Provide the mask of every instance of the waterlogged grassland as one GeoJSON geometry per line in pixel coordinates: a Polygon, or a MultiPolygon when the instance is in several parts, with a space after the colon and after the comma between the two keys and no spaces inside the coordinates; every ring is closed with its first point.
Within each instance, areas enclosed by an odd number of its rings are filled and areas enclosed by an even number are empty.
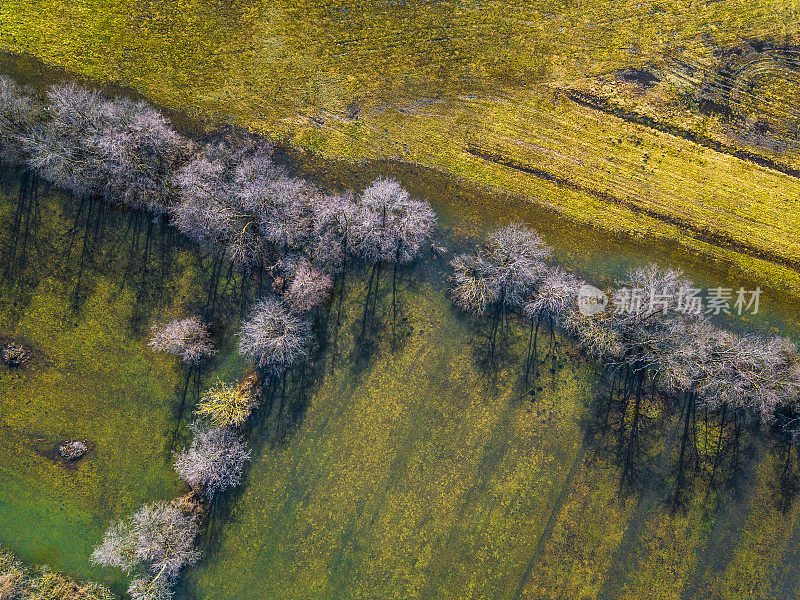
{"type": "Polygon", "coordinates": [[[591,393],[593,374],[586,365],[560,370],[545,382],[534,404],[516,386],[521,374],[518,362],[507,363],[495,377],[475,365],[485,357],[475,347],[485,342],[454,314],[447,297],[425,283],[400,294],[408,336],[392,353],[390,299],[385,296],[379,342],[371,359],[350,354],[359,333],[363,292],[348,299],[339,332],[340,356],[334,369],[324,375],[324,385],[312,395],[300,428],[283,443],[263,447],[248,475],[245,491],[234,507],[207,564],[192,581],[198,598],[335,598],[502,597],[518,585],[546,527],[552,503],[580,460],[582,435],[578,422],[591,393]]]}
{"type": "Polygon", "coordinates": [[[365,336],[372,353],[353,353],[353,344],[360,339],[365,286],[353,282],[337,329],[337,306],[329,314],[325,349],[316,357],[315,386],[307,375],[292,374],[286,393],[266,403],[250,436],[257,448],[245,484],[206,539],[206,558],[190,575],[182,592],[189,598],[245,599],[402,598],[632,598],[790,598],[798,595],[798,508],[779,486],[785,448],[766,445],[757,434],[743,434],[736,462],[731,450],[732,434],[724,434],[725,446],[712,489],[707,486],[720,427],[699,413],[691,430],[696,437],[701,467],[679,472],[683,425],[681,407],[645,400],[631,444],[632,406],[621,415],[614,408],[602,428],[604,388],[590,364],[561,339],[553,362],[548,335],[540,335],[540,362],[532,396],[521,385],[528,330],[513,324],[502,330],[497,374],[486,372],[488,323],[481,326],[456,313],[437,285],[400,283],[401,342],[392,343],[390,283],[384,277],[374,330],[365,336]],[[291,434],[275,437],[275,420],[292,422],[291,434]],[[631,448],[629,472],[636,475],[620,483],[631,448]],[[337,338],[337,360],[331,365],[331,339],[337,338]]]}
{"type": "MultiPolygon", "coordinates": [[[[186,371],[173,359],[151,353],[146,346],[151,322],[198,307],[205,296],[205,276],[188,253],[176,246],[162,254],[163,232],[155,224],[147,237],[148,219],[116,213],[92,202],[82,204],[40,188],[38,195],[24,194],[18,206],[19,181],[5,170],[0,213],[0,246],[3,258],[0,270],[0,335],[32,347],[32,361],[21,369],[0,368],[0,540],[25,562],[45,563],[83,579],[99,579],[120,587],[122,574],[89,566],[89,555],[111,520],[129,513],[145,502],[174,497],[184,488],[171,467],[171,450],[185,441],[185,430],[176,418],[187,382],[186,371]],[[58,459],[57,446],[71,440],[88,441],[89,454],[71,466],[58,459]]],[[[194,378],[188,390],[189,403],[195,397],[194,378]]],[[[241,367],[225,363],[224,370],[232,372],[241,367]]]]}
{"type": "MultiPolygon", "coordinates": [[[[748,39],[770,39],[782,44],[797,43],[799,19],[793,6],[768,2],[593,2],[577,5],[556,1],[535,4],[494,0],[477,4],[449,2],[198,2],[189,0],[155,3],[84,0],[67,4],[44,0],[25,2],[9,0],[0,7],[0,48],[28,54],[95,80],[129,87],[163,105],[209,123],[233,121],[326,156],[355,161],[391,157],[439,169],[480,185],[518,194],[582,222],[614,231],[676,240],[700,254],[735,263],[751,275],[798,294],[800,250],[795,244],[797,180],[671,136],[578,106],[555,91],[622,68],[708,60],[715,48],[748,39]],[[470,153],[475,145],[522,166],[523,171],[470,153]],[[523,170],[543,169],[563,186],[523,170]]],[[[502,216],[505,206],[498,200],[492,211],[502,216]]]]}

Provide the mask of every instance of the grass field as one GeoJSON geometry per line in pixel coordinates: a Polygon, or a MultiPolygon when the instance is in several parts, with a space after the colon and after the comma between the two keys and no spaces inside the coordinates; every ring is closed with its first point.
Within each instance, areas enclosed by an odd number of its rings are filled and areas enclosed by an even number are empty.
{"type": "MultiPolygon", "coordinates": [[[[6,1],[0,9],[0,49],[28,54],[89,78],[131,88],[166,107],[210,123],[234,121],[327,157],[355,161],[391,157],[438,169],[490,189],[516,194],[589,225],[641,236],[678,240],[694,251],[736,264],[750,275],[800,294],[800,250],[794,237],[797,226],[798,179],[669,134],[576,104],[564,95],[571,88],[601,89],[625,106],[731,144],[718,119],[707,119],[690,110],[659,102],[659,93],[622,95],[597,82],[624,67],[650,67],[661,73],[680,61],[707,66],[715,49],[753,38],[787,46],[798,40],[798,21],[793,3],[757,2],[543,2],[539,3],[369,2],[198,2],[134,3],[91,0],[70,3],[6,1]]],[[[739,98],[739,105],[774,120],[792,97],[774,86],[765,86],[760,102],[739,98]]],[[[797,158],[791,153],[776,158],[793,166],[797,158]]],[[[748,149],[776,159],[774,151],[748,149]]],[[[499,198],[495,211],[502,215],[503,203],[499,198]]]]}
{"type": "MultiPolygon", "coordinates": [[[[41,186],[37,194],[24,194],[18,206],[19,182],[4,168],[0,173],[0,245],[2,256],[0,271],[0,338],[14,340],[31,347],[31,361],[22,368],[0,367],[0,536],[5,546],[28,563],[45,563],[84,579],[100,579],[121,592],[122,574],[89,565],[89,555],[111,520],[129,514],[147,501],[172,498],[184,489],[172,467],[172,450],[180,448],[188,435],[184,422],[178,421],[187,373],[173,358],[151,353],[146,346],[150,324],[173,314],[182,315],[205,300],[204,276],[191,256],[177,246],[165,248],[170,239],[157,226],[148,231],[148,219],[107,211],[97,203],[76,203],[41,186]],[[83,440],[90,448],[85,458],[68,465],[57,456],[58,446],[72,440],[83,440]]],[[[193,377],[187,392],[190,403],[196,393],[193,377]]]]}
{"type": "MultiPolygon", "coordinates": [[[[796,560],[798,504],[783,503],[778,481],[784,465],[782,450],[752,436],[743,446],[737,488],[717,487],[708,492],[708,467],[687,482],[685,503],[676,509],[670,498],[677,486],[681,428],[679,411],[648,401],[639,428],[636,484],[622,489],[619,429],[593,436],[597,405],[604,389],[590,365],[561,340],[555,364],[548,355],[549,341],[542,341],[534,398],[519,387],[528,331],[512,323],[501,346],[507,348],[494,377],[484,370],[487,330],[456,313],[438,286],[403,279],[399,295],[406,337],[392,349],[390,284],[385,279],[368,356],[356,352],[364,300],[363,281],[351,281],[341,320],[334,305],[327,322],[328,350],[313,361],[316,387],[305,372],[303,394],[294,373],[284,399],[277,398],[263,406],[250,435],[256,451],[242,491],[218,509],[204,543],[206,558],[191,572],[180,593],[186,597],[247,600],[369,598],[593,599],[796,598],[800,574],[796,560]],[[330,342],[337,330],[339,354],[334,366],[330,359],[330,342]],[[288,436],[275,436],[276,421],[291,422],[288,436]]],[[[698,445],[705,454],[720,433],[713,420],[706,427],[698,414],[698,445]]]]}
{"type": "MultiPolygon", "coordinates": [[[[624,431],[592,435],[597,401],[605,392],[590,364],[562,343],[557,367],[543,363],[533,401],[518,388],[527,331],[509,326],[510,351],[494,379],[482,371],[484,330],[451,309],[434,265],[401,280],[401,342],[392,347],[387,277],[367,356],[353,354],[362,314],[364,273],[351,277],[337,332],[338,363],[331,365],[332,318],[313,373],[293,374],[288,396],[261,408],[248,435],[255,453],[242,490],[215,506],[203,543],[204,559],[185,581],[178,597],[248,600],[282,598],[771,599],[800,598],[800,507],[779,487],[786,449],[748,432],[734,486],[707,489],[708,472],[687,478],[685,504],[674,509],[681,414],[656,401],[643,410],[636,483],[623,489],[620,480],[624,431]],[[304,395],[295,393],[298,377],[307,384],[304,395]]],[[[793,3],[763,2],[404,2],[65,2],[6,0],[0,7],[0,46],[97,81],[134,90],[191,121],[241,123],[337,163],[392,158],[435,169],[483,189],[480,200],[457,193],[447,199],[447,221],[467,230],[525,212],[518,198],[565,215],[577,224],[640,237],[637,248],[677,240],[692,251],[736,264],[750,277],[800,294],[797,178],[580,104],[565,95],[573,87],[607,94],[619,105],[721,141],[725,135],[719,120],[672,115],[651,96],[615,94],[603,79],[628,66],[662,69],[676,57],[708,62],[711,50],[747,38],[797,43],[797,16],[793,3]]],[[[146,351],[148,323],[204,304],[209,264],[148,228],[147,220],[122,217],[98,231],[84,205],[50,198],[28,248],[31,264],[19,264],[21,238],[13,241],[14,274],[0,286],[1,335],[23,338],[38,351],[35,371],[1,374],[0,539],[28,562],[46,562],[81,578],[106,580],[121,589],[120,573],[90,567],[87,554],[111,519],[180,489],[169,464],[186,375],[181,366],[146,351]],[[47,455],[66,437],[88,437],[94,450],[76,469],[66,470],[47,455]],[[168,265],[165,288],[159,287],[161,264],[168,265]]],[[[36,62],[6,57],[4,64],[36,85],[44,81],[36,62]]],[[[698,417],[697,444],[706,457],[720,431],[698,417]]],[[[227,347],[215,367],[231,378],[243,368],[227,347]]],[[[623,254],[593,256],[586,241],[586,254],[615,268],[623,254]]],[[[13,232],[14,204],[10,199],[0,216],[13,232]]],[[[797,157],[768,155],[793,166],[797,157]]]]}
{"type": "MultiPolygon", "coordinates": [[[[486,369],[488,322],[476,323],[453,310],[443,291],[441,263],[425,259],[412,273],[401,273],[395,344],[392,340],[390,276],[383,274],[374,322],[360,341],[366,274],[359,268],[348,276],[346,301],[319,315],[317,333],[322,343],[306,369],[291,374],[286,392],[261,406],[246,434],[255,454],[242,488],[215,505],[201,545],[205,557],[182,585],[178,598],[258,599],[291,598],[537,598],[786,598],[798,595],[798,503],[786,502],[779,485],[784,448],[765,443],[757,433],[744,436],[738,491],[722,485],[730,469],[721,466],[714,491],[706,495],[708,472],[687,475],[684,506],[674,511],[681,415],[661,402],[645,403],[634,485],[620,489],[619,428],[596,435],[596,409],[605,389],[590,364],[560,338],[555,362],[548,356],[549,338],[540,337],[540,362],[533,399],[520,384],[528,330],[511,321],[502,331],[497,373],[486,369]]],[[[153,321],[200,309],[208,299],[208,259],[140,216],[79,203],[41,189],[36,204],[16,215],[17,189],[4,174],[2,221],[3,280],[0,287],[1,335],[23,340],[34,349],[34,362],[24,371],[1,370],[0,539],[28,563],[42,562],[81,579],[93,578],[124,589],[121,572],[91,566],[87,557],[110,521],[147,501],[174,496],[181,488],[170,466],[170,451],[185,442],[181,408],[186,372],[177,362],[147,351],[147,329],[153,321]],[[53,457],[54,447],[71,437],[90,441],[90,454],[71,469],[53,457]]],[[[236,277],[228,283],[223,273],[214,323],[217,333],[229,341],[242,302],[236,277]]],[[[237,378],[244,368],[227,343],[212,368],[225,379],[237,378]]],[[[705,455],[719,433],[712,419],[706,427],[698,417],[698,446],[705,455]]],[[[189,383],[189,405],[213,374],[189,383]]]]}

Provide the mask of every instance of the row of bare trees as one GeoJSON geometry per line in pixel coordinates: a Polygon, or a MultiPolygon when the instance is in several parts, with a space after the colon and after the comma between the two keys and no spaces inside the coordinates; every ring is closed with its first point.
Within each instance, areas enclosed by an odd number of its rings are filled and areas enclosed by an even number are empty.
{"type": "Polygon", "coordinates": [[[179,166],[186,161],[194,149],[193,143],[177,133],[162,115],[144,102],[120,98],[109,99],[96,92],[70,83],[51,87],[43,100],[3,76],[0,80],[0,153],[4,160],[24,164],[49,181],[80,196],[101,196],[114,201],[156,212],[165,212],[171,196],[171,179],[179,166]]]}
{"type": "MultiPolygon", "coordinates": [[[[156,502],[145,505],[130,517],[111,524],[101,543],[94,549],[91,560],[95,563],[119,568],[133,577],[127,591],[133,600],[169,600],[173,595],[173,588],[183,568],[195,564],[200,557],[196,544],[199,528],[211,502],[218,493],[239,485],[246,462],[250,459],[250,452],[240,430],[259,401],[258,375],[252,374],[236,385],[226,385],[220,381],[205,393],[196,411],[198,419],[189,426],[193,436],[188,447],[175,455],[174,469],[192,490],[189,494],[168,502],[156,502]]],[[[153,326],[150,347],[154,350],[174,355],[187,365],[194,366],[217,353],[205,323],[196,315],[153,326]]]]}
{"type": "MultiPolygon", "coordinates": [[[[273,292],[260,300],[243,326],[240,350],[258,366],[278,376],[307,348],[308,325],[304,315],[330,298],[335,278],[344,278],[350,256],[373,265],[376,282],[384,265],[393,265],[393,308],[397,266],[413,262],[436,225],[436,217],[428,202],[414,199],[399,183],[390,179],[377,179],[361,193],[326,194],[307,181],[293,176],[273,161],[273,146],[263,138],[234,129],[204,145],[180,135],[159,112],[143,102],[109,97],[70,83],[50,87],[44,98],[0,76],[0,159],[25,165],[49,181],[80,196],[92,196],[165,215],[184,234],[207,247],[221,251],[246,272],[271,278],[273,292]]],[[[170,340],[197,329],[198,323],[183,319],[154,334],[153,347],[169,351],[170,340]]],[[[184,346],[183,360],[194,364],[210,352],[202,343],[184,346]]]]}
{"type": "MultiPolygon", "coordinates": [[[[498,325],[503,316],[512,311],[529,322],[531,334],[524,370],[525,386],[537,363],[537,339],[541,323],[561,328],[602,364],[613,382],[608,402],[619,401],[628,417],[629,439],[634,440],[643,396],[647,392],[679,401],[685,425],[682,447],[689,444],[689,421],[697,410],[719,414],[720,438],[725,427],[732,419],[757,421],[769,427],[777,423],[796,437],[798,406],[800,399],[800,359],[796,345],[787,338],[737,334],[714,325],[706,315],[681,311],[678,302],[696,286],[679,271],[651,266],[631,270],[620,286],[641,290],[644,298],[658,298],[660,302],[637,313],[608,309],[587,317],[578,308],[578,293],[585,282],[559,267],[546,264],[549,251],[537,234],[516,223],[492,231],[481,249],[458,255],[452,261],[451,294],[455,305],[475,315],[489,315],[493,320],[489,344],[493,354],[498,325]]],[[[681,447],[681,459],[688,450],[681,447]]]]}

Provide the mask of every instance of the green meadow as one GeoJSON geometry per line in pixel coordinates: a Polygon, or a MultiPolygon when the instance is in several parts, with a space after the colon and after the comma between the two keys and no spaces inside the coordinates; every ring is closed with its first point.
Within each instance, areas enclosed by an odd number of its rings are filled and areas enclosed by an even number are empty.
{"type": "Polygon", "coordinates": [[[679,476],[682,418],[680,407],[647,402],[636,428],[636,456],[627,460],[633,411],[612,412],[609,428],[600,427],[607,390],[591,363],[562,339],[539,338],[538,368],[530,387],[522,385],[528,329],[512,323],[503,333],[496,371],[487,368],[488,324],[479,324],[456,313],[441,290],[427,283],[404,281],[400,296],[405,329],[401,342],[393,341],[390,291],[385,288],[366,357],[360,349],[363,285],[351,287],[341,318],[333,307],[325,339],[339,341],[335,361],[330,348],[314,358],[316,387],[306,374],[295,374],[286,390],[267,404],[250,434],[257,450],[242,490],[214,516],[205,540],[206,558],[189,574],[181,591],[189,598],[255,599],[418,598],[582,598],[796,598],[800,572],[796,563],[797,506],[786,496],[785,447],[765,442],[756,431],[748,433],[736,459],[716,423],[699,415],[691,430],[697,441],[698,466],[679,476]],[[716,485],[709,485],[712,457],[721,438],[725,447],[716,485]],[[287,436],[275,432],[280,422],[286,423],[287,436]],[[636,474],[623,480],[623,470],[636,474]]]}
{"type": "MultiPolygon", "coordinates": [[[[670,79],[671,67],[681,61],[712,68],[715,50],[751,39],[792,47],[800,33],[792,3],[661,1],[426,2],[212,1],[5,0],[0,7],[0,69],[36,87],[74,76],[112,91],[142,95],[167,110],[180,127],[194,131],[232,122],[274,137],[298,169],[334,185],[361,187],[377,173],[397,173],[412,192],[433,201],[452,250],[495,222],[520,219],[541,230],[559,262],[603,285],[630,266],[656,260],[684,267],[698,282],[766,287],[767,314],[742,325],[799,332],[793,299],[800,295],[798,177],[572,101],[569,90],[588,90],[656,121],[797,169],[797,149],[777,153],[733,137],[723,119],[681,102],[698,88],[670,79]],[[652,89],[616,85],[616,72],[627,67],[648,68],[664,78],[652,89]]],[[[254,454],[241,487],[213,505],[200,543],[204,559],[186,574],[175,597],[186,600],[363,599],[783,599],[800,597],[800,465],[783,441],[743,425],[720,432],[716,416],[685,412],[682,403],[646,399],[637,417],[630,404],[609,403],[609,381],[567,340],[543,329],[531,382],[522,382],[530,331],[514,318],[500,325],[497,355],[488,354],[489,323],[466,318],[447,299],[445,265],[426,254],[420,265],[399,274],[397,310],[392,309],[391,273],[381,274],[377,296],[367,296],[369,272],[355,267],[331,304],[314,315],[316,344],[306,365],[291,372],[285,386],[272,387],[245,432],[254,454]]],[[[0,542],[27,563],[44,563],[80,579],[103,581],[121,594],[127,585],[121,572],[91,565],[88,557],[109,523],[146,503],[185,491],[170,463],[188,438],[187,425],[199,394],[217,375],[231,382],[247,371],[234,346],[237,323],[258,295],[252,282],[150,217],[70,198],[4,169],[0,175],[0,338],[19,339],[34,350],[24,369],[0,369],[0,542]],[[146,348],[151,324],[197,312],[209,320],[221,353],[200,373],[146,348]],[[73,438],[89,442],[89,455],[72,466],[57,459],[58,445],[73,438]]],[[[747,111],[777,120],[792,94],[769,86],[762,103],[740,98],[747,111]]]]}
{"type": "Polygon", "coordinates": [[[35,192],[4,168],[1,207],[3,267],[0,271],[0,337],[22,342],[33,349],[29,363],[21,368],[0,367],[0,431],[0,538],[5,546],[27,562],[48,564],[86,578],[94,578],[120,587],[122,575],[89,566],[88,557],[111,520],[129,514],[144,502],[174,497],[183,486],[171,467],[171,452],[187,438],[184,423],[178,419],[183,397],[194,398],[194,381],[171,360],[148,351],[146,346],[150,324],[198,303],[203,288],[200,266],[178,247],[166,249],[165,232],[138,215],[121,215],[95,203],[77,203],[42,186],[35,192]],[[86,442],[90,449],[86,458],[68,466],[57,455],[58,446],[74,439],[86,442]]]}
{"type": "MultiPolygon", "coordinates": [[[[629,453],[632,409],[607,408],[608,386],[592,364],[564,339],[542,330],[531,384],[522,385],[530,330],[513,319],[499,327],[497,355],[488,354],[489,322],[471,320],[453,309],[443,290],[443,265],[427,256],[414,270],[400,272],[396,310],[391,309],[391,274],[383,273],[371,304],[364,295],[369,273],[352,269],[340,297],[315,316],[316,345],[306,366],[291,373],[285,387],[272,388],[245,432],[254,454],[242,487],[215,504],[201,538],[202,562],[186,574],[178,598],[789,598],[798,595],[797,502],[793,502],[796,455],[786,463],[786,446],[745,430],[734,454],[730,432],[711,487],[710,463],[720,437],[716,419],[695,415],[696,455],[680,478],[681,405],[646,401],[636,428],[635,453],[629,453]]],[[[233,350],[231,332],[255,293],[223,268],[215,287],[209,257],[140,215],[73,200],[40,186],[36,195],[19,195],[20,180],[5,172],[2,209],[4,266],[9,266],[2,283],[3,336],[24,340],[35,350],[29,368],[1,371],[3,444],[0,453],[0,540],[21,558],[124,589],[122,573],[92,566],[87,557],[110,521],[151,500],[171,497],[184,490],[171,469],[171,452],[186,442],[185,426],[198,393],[216,374],[229,381],[240,377],[245,368],[233,350]],[[152,353],[145,347],[151,322],[196,311],[210,315],[221,352],[209,370],[189,376],[178,362],[152,353]],[[71,468],[55,458],[55,447],[70,438],[89,441],[90,454],[71,468]]]]}

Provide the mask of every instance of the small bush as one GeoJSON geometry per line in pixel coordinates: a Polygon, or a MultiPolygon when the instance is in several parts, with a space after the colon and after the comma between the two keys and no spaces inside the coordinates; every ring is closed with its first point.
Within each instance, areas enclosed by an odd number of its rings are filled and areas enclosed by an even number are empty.
{"type": "Polygon", "coordinates": [[[199,416],[207,418],[215,425],[226,427],[243,425],[258,404],[256,390],[259,380],[257,374],[252,374],[235,385],[228,385],[218,379],[216,383],[204,393],[196,411],[199,416]]]}
{"type": "Polygon", "coordinates": [[[251,360],[260,368],[264,368],[274,375],[279,375],[289,368],[297,358],[305,355],[307,346],[307,325],[305,321],[290,312],[282,302],[273,298],[266,298],[259,301],[242,327],[239,350],[244,356],[251,360]]]}

